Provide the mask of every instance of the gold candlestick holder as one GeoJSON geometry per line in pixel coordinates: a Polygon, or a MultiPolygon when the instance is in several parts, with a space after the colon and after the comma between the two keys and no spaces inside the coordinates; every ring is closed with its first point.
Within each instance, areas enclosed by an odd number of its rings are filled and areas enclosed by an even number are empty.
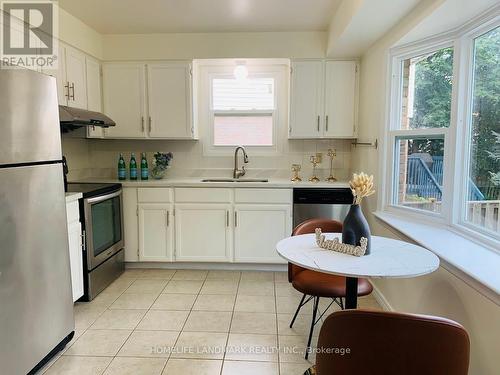
{"type": "Polygon", "coordinates": [[[322,159],[322,154],[320,153],[316,153],[315,155],[311,155],[310,158],[310,162],[312,163],[313,167],[312,175],[309,179],[310,182],[319,182],[320,180],[316,175],[316,169],[317,165],[321,163],[322,159]]]}
{"type": "Polygon", "coordinates": [[[329,175],[326,179],[327,182],[334,182],[338,180],[333,176],[333,161],[336,156],[336,150],[334,149],[328,149],[327,157],[328,155],[330,158],[330,171],[329,175]]]}
{"type": "Polygon", "coordinates": [[[301,165],[299,164],[292,164],[291,171],[292,169],[293,175],[291,179],[292,182],[298,182],[302,181],[301,176],[300,178],[299,173],[301,169],[301,165]]]}

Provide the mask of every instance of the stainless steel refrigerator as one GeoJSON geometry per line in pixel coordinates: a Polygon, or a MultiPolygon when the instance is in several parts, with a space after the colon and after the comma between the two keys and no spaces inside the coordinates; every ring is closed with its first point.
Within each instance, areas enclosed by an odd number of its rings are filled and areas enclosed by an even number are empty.
{"type": "Polygon", "coordinates": [[[68,245],[68,238],[59,123],[56,83],[54,78],[35,72],[22,69],[0,69],[0,374],[21,375],[27,374],[61,349],[74,334],[74,323],[68,245]]]}

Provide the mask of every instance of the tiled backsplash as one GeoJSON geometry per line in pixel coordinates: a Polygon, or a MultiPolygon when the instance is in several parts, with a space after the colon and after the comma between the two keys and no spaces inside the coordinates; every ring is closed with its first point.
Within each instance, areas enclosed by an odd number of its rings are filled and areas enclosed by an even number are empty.
{"type": "MultiPolygon", "coordinates": [[[[67,158],[70,170],[69,179],[74,180],[90,177],[100,177],[109,178],[115,176],[119,153],[123,152],[127,165],[132,151],[139,159],[141,152],[146,152],[149,164],[155,151],[172,152],[174,157],[171,167],[167,174],[171,176],[187,177],[210,176],[231,176],[234,163],[233,155],[223,156],[210,156],[204,155],[201,142],[195,141],[121,140],[76,139],[63,137],[63,152],[67,158]]],[[[317,152],[323,153],[323,159],[317,170],[318,177],[325,178],[329,172],[329,158],[327,154],[328,147],[336,149],[337,156],[334,161],[334,175],[340,180],[347,180],[351,172],[351,140],[288,140],[284,145],[281,154],[263,156],[253,155],[251,150],[248,151],[249,163],[245,166],[248,177],[281,177],[288,178],[291,174],[291,164],[302,164],[301,176],[304,180],[310,177],[312,169],[309,157],[317,152]]]]}

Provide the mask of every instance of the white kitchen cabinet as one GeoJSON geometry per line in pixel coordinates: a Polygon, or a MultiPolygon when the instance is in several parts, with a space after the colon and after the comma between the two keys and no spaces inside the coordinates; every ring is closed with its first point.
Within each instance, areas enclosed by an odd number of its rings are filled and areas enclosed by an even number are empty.
{"type": "Polygon", "coordinates": [[[322,122],[324,90],[324,65],[322,61],[299,61],[292,64],[291,82],[290,93],[291,91],[290,106],[290,126],[289,130],[290,138],[317,138],[322,136],[322,122]]]}
{"type": "Polygon", "coordinates": [[[356,113],[356,93],[357,83],[356,79],[357,65],[355,61],[327,61],[325,67],[326,76],[325,105],[325,125],[324,134],[326,137],[351,138],[355,135],[356,113]]]}
{"type": "Polygon", "coordinates": [[[116,126],[106,129],[105,136],[111,138],[144,138],[146,135],[146,99],[145,95],[146,91],[145,80],[145,64],[127,63],[109,63],[103,65],[103,105],[104,113],[116,122],[116,126]]]}
{"type": "MultiPolygon", "coordinates": [[[[87,97],[87,109],[96,112],[102,112],[102,101],[101,78],[101,66],[98,60],[86,56],[86,75],[87,97]]],[[[104,129],[101,127],[87,127],[87,137],[92,138],[102,138],[104,134],[104,129]]]]}
{"type": "Polygon", "coordinates": [[[60,54],[64,52],[65,54],[65,62],[66,80],[68,87],[68,95],[67,106],[74,107],[83,109],[87,109],[87,98],[86,65],[85,55],[74,48],[69,47],[65,47],[60,50],[60,54]]]}
{"type": "Polygon", "coordinates": [[[79,219],[79,211],[78,200],[67,202],[68,241],[69,247],[70,270],[71,274],[72,292],[74,302],[84,295],[83,274],[83,263],[82,240],[82,234],[81,225],[79,219]]]}
{"type": "Polygon", "coordinates": [[[175,205],[175,257],[176,261],[216,262],[228,262],[232,260],[232,250],[232,206],[229,204],[195,203],[183,203],[175,205]]]}
{"type": "Polygon", "coordinates": [[[64,44],[60,43],[58,53],[58,64],[57,69],[42,69],[42,73],[56,77],[59,104],[62,105],[84,109],[87,109],[87,87],[86,54],[64,44]]]}
{"type": "Polygon", "coordinates": [[[168,138],[175,139],[192,138],[194,135],[194,130],[192,125],[191,84],[191,66],[189,62],[169,62],[171,63],[152,64],[148,64],[147,70],[148,82],[148,107],[149,111],[148,120],[148,135],[152,138],[168,138]]]}
{"type": "Polygon", "coordinates": [[[138,231],[138,205],[137,188],[123,187],[122,190],[123,213],[124,223],[124,237],[125,259],[126,262],[137,262],[139,258],[138,231]]]}
{"type": "Polygon", "coordinates": [[[173,210],[171,204],[151,203],[142,203],[138,205],[139,223],[139,261],[172,261],[173,237],[173,229],[172,216],[173,210]]]}
{"type": "Polygon", "coordinates": [[[357,88],[357,63],[353,61],[301,60],[292,62],[291,84],[290,116],[289,139],[346,138],[355,138],[357,88]]]}

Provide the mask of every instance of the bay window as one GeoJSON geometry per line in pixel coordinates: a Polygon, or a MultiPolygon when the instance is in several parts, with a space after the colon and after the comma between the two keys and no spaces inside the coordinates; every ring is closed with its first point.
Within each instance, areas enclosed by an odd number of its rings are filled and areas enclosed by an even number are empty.
{"type": "Polygon", "coordinates": [[[444,223],[497,247],[500,237],[500,16],[491,15],[489,19],[471,23],[465,28],[428,41],[424,41],[392,50],[392,73],[389,126],[387,133],[387,154],[391,168],[387,170],[387,192],[383,199],[388,210],[444,223]]]}

